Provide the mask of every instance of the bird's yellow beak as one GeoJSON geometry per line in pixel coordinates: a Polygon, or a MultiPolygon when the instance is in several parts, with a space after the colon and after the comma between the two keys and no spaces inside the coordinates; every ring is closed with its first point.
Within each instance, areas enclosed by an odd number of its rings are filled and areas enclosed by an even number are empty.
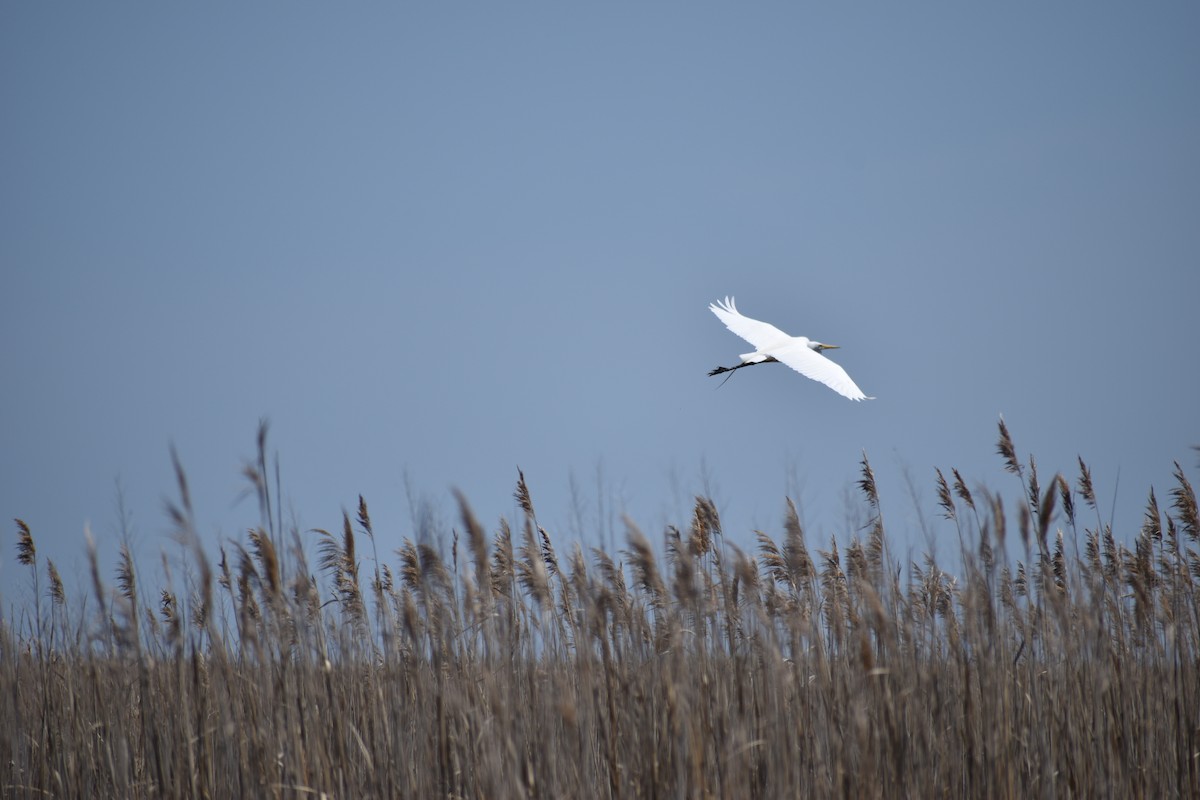
{"type": "Polygon", "coordinates": [[[821,344],[819,350],[831,349],[839,349],[840,346],[827,344],[821,344]]]}

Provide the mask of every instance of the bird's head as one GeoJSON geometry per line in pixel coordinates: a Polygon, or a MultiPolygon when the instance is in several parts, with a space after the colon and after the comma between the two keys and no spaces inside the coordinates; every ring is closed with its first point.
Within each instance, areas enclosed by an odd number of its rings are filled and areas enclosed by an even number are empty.
{"type": "Polygon", "coordinates": [[[813,350],[819,353],[824,350],[831,349],[838,349],[840,346],[816,342],[810,342],[809,345],[813,350]]]}

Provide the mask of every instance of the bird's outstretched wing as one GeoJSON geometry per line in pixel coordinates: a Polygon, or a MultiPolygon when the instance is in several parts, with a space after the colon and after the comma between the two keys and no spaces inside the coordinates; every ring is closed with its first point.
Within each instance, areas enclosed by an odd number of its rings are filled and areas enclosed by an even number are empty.
{"type": "Polygon", "coordinates": [[[852,400],[875,399],[865,395],[849,376],[843,367],[809,348],[799,344],[793,344],[782,348],[770,350],[770,354],[778,360],[809,378],[821,382],[840,394],[852,400]]]}
{"type": "Polygon", "coordinates": [[[727,297],[721,302],[710,305],[710,309],[728,329],[752,345],[759,350],[777,344],[789,338],[787,334],[770,324],[746,317],[737,311],[733,298],[727,297]]]}

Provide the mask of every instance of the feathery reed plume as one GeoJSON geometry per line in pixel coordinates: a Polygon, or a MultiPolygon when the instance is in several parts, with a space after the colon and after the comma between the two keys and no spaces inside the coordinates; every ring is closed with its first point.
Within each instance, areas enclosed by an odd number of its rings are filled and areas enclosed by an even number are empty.
{"type": "Polygon", "coordinates": [[[415,650],[420,648],[420,643],[425,631],[425,627],[421,619],[413,594],[408,588],[404,588],[394,601],[397,615],[403,623],[403,630],[407,638],[408,646],[415,650]]]}
{"type": "Polygon", "coordinates": [[[364,533],[371,539],[374,540],[373,530],[367,505],[363,496],[360,494],[358,498],[357,520],[364,533]]]}
{"type": "Polygon", "coordinates": [[[65,605],[65,590],[59,573],[53,561],[48,559],[47,562],[47,570],[50,583],[49,593],[54,605],[61,606],[65,605]]]}
{"type": "Polygon", "coordinates": [[[628,604],[628,593],[622,569],[619,565],[615,564],[609,555],[598,548],[592,548],[592,552],[598,571],[605,582],[611,588],[619,603],[628,604]]]}
{"type": "Polygon", "coordinates": [[[493,550],[491,566],[490,582],[493,593],[496,597],[511,597],[515,578],[515,562],[511,530],[506,520],[501,519],[499,529],[493,539],[493,550]]]}
{"type": "Polygon", "coordinates": [[[1002,499],[999,495],[989,492],[985,492],[991,511],[991,520],[994,527],[994,532],[996,540],[1003,549],[1006,538],[1007,530],[1007,522],[1002,499]]]}
{"type": "Polygon", "coordinates": [[[1194,543],[1200,544],[1200,508],[1197,503],[1196,493],[1184,474],[1178,462],[1174,462],[1174,469],[1173,476],[1177,484],[1171,489],[1172,507],[1178,517],[1182,528],[1188,539],[1194,543]]]}
{"type": "Polygon", "coordinates": [[[1174,587],[1176,583],[1181,559],[1181,553],[1177,527],[1174,519],[1169,513],[1165,515],[1166,526],[1165,537],[1167,545],[1164,549],[1160,547],[1159,562],[1159,571],[1164,578],[1169,578],[1174,587]]]}
{"type": "Polygon", "coordinates": [[[217,582],[220,587],[228,591],[232,591],[232,580],[226,551],[223,545],[218,545],[218,550],[220,557],[218,564],[220,572],[217,582]]]}
{"type": "Polygon", "coordinates": [[[866,497],[870,506],[874,509],[878,509],[879,503],[877,488],[874,473],[868,462],[865,450],[861,460],[861,478],[857,484],[866,497]]]}
{"type": "Polygon", "coordinates": [[[1024,547],[1028,553],[1029,545],[1031,521],[1029,509],[1026,504],[1019,505],[1019,532],[1023,547],[1024,547]]]}
{"type": "Polygon", "coordinates": [[[943,510],[943,517],[948,520],[956,520],[956,511],[955,507],[949,486],[940,468],[935,468],[937,483],[937,490],[938,504],[943,510]]]}
{"type": "Polygon", "coordinates": [[[1142,527],[1142,534],[1148,537],[1153,541],[1158,542],[1162,540],[1162,527],[1161,516],[1154,491],[1151,487],[1149,494],[1147,505],[1144,515],[1144,519],[1142,527]]]}
{"type": "Polygon", "coordinates": [[[182,627],[176,595],[164,588],[160,593],[159,613],[166,629],[166,640],[169,645],[175,646],[181,641],[182,627]]]}
{"type": "Polygon", "coordinates": [[[684,545],[681,532],[673,525],[668,525],[665,530],[663,535],[666,558],[668,566],[674,568],[678,566],[678,562],[684,550],[684,545]]]}
{"type": "Polygon", "coordinates": [[[973,512],[975,509],[975,504],[971,493],[967,487],[962,477],[957,469],[953,467],[952,472],[955,479],[954,488],[958,497],[963,500],[973,512]]]}
{"type": "Polygon", "coordinates": [[[358,561],[356,555],[356,544],[352,526],[348,516],[344,511],[343,516],[343,543],[341,551],[343,561],[342,570],[356,589],[359,585],[358,572],[358,561]]]}
{"type": "MultiPolygon", "coordinates": [[[[33,589],[33,596],[40,599],[40,588],[36,563],[36,547],[29,527],[22,519],[14,519],[18,529],[17,556],[19,564],[31,567],[31,577],[33,589]]],[[[34,614],[37,638],[40,644],[42,637],[42,618],[39,604],[37,613],[34,614]]]]}
{"type": "Polygon", "coordinates": [[[836,539],[831,537],[830,551],[817,551],[824,561],[821,573],[821,586],[827,600],[824,606],[827,624],[833,633],[835,642],[840,642],[847,620],[853,625],[856,621],[849,600],[846,576],[842,569],[836,539]]]}
{"type": "Polygon", "coordinates": [[[455,488],[453,493],[458,503],[462,523],[466,530],[468,543],[475,570],[475,584],[484,599],[485,608],[490,607],[491,600],[494,595],[494,587],[491,583],[489,569],[489,557],[487,541],[483,527],[473,513],[463,493],[455,488]]]}
{"type": "Polygon", "coordinates": [[[771,539],[769,535],[761,531],[754,531],[759,545],[759,559],[764,569],[773,582],[784,584],[790,583],[790,578],[788,568],[784,558],[775,542],[771,539]]]}
{"type": "Polygon", "coordinates": [[[452,582],[449,573],[437,550],[432,545],[420,542],[417,546],[423,585],[428,593],[432,589],[436,589],[442,597],[450,598],[452,582]]]}
{"type": "Polygon", "coordinates": [[[36,566],[36,547],[29,527],[22,519],[15,519],[18,530],[18,542],[17,546],[18,554],[18,563],[27,566],[36,566]]]}
{"type": "Polygon", "coordinates": [[[1040,502],[1034,508],[1038,514],[1038,536],[1044,551],[1046,544],[1046,538],[1055,506],[1057,482],[1059,477],[1056,473],[1055,478],[1047,489],[1040,502]]]}
{"type": "Polygon", "coordinates": [[[1115,580],[1119,574],[1121,563],[1121,553],[1110,528],[1106,525],[1103,532],[1103,550],[1105,562],[1105,577],[1111,580],[1115,580]]]}
{"type": "Polygon", "coordinates": [[[354,532],[348,513],[343,512],[343,531],[340,539],[323,529],[313,529],[323,538],[318,547],[318,567],[330,577],[339,600],[344,616],[361,629],[366,627],[366,608],[362,597],[355,546],[354,532]]]}
{"type": "Polygon", "coordinates": [[[261,611],[254,594],[254,587],[261,585],[261,581],[250,555],[240,545],[236,545],[239,557],[238,572],[236,585],[238,590],[237,605],[240,638],[255,647],[259,646],[260,642],[256,625],[262,618],[261,611]]]}
{"type": "Polygon", "coordinates": [[[539,608],[551,608],[550,577],[546,570],[546,562],[541,556],[541,547],[533,536],[533,528],[526,525],[521,547],[517,551],[521,558],[516,560],[517,580],[538,605],[539,608]]]}
{"type": "Polygon", "coordinates": [[[846,572],[848,577],[852,579],[869,579],[870,573],[867,555],[862,543],[855,537],[849,543],[846,548],[846,572]]]}
{"type": "Polygon", "coordinates": [[[1072,491],[1068,482],[1061,474],[1056,474],[1055,479],[1059,493],[1060,502],[1068,522],[1073,528],[1075,525],[1075,509],[1072,491]]]}
{"type": "Polygon", "coordinates": [[[176,449],[172,443],[169,449],[172,465],[176,478],[180,496],[182,512],[188,519],[192,518],[192,507],[189,488],[185,472],[183,468],[176,449]]]}
{"type": "Polygon", "coordinates": [[[247,579],[247,582],[257,585],[261,584],[261,578],[250,554],[239,542],[232,542],[238,557],[238,573],[240,578],[247,579]]]}
{"type": "Polygon", "coordinates": [[[518,469],[518,473],[519,477],[516,491],[514,492],[514,496],[523,512],[530,517],[536,517],[530,494],[522,470],[518,469]]]}
{"type": "Polygon", "coordinates": [[[98,559],[95,541],[88,522],[84,524],[84,533],[87,555],[94,594],[97,601],[99,612],[103,617],[107,618],[108,610],[98,559]]]}
{"type": "Polygon", "coordinates": [[[547,567],[542,555],[540,542],[535,538],[532,524],[527,520],[524,530],[522,544],[518,551],[520,558],[516,563],[517,577],[520,584],[541,608],[548,609],[552,606],[547,567]]]}
{"type": "Polygon", "coordinates": [[[925,555],[925,569],[914,562],[910,567],[913,583],[911,591],[912,603],[926,621],[930,622],[939,617],[944,617],[953,612],[953,587],[950,577],[934,561],[931,556],[925,555]]]}
{"type": "MultiPolygon", "coordinates": [[[[566,571],[560,568],[555,561],[554,571],[558,578],[559,593],[558,608],[559,617],[565,623],[573,641],[577,635],[580,623],[578,604],[579,598],[575,591],[575,586],[570,573],[571,566],[571,557],[568,553],[566,564],[566,571]]],[[[544,530],[540,529],[543,534],[548,539],[544,530]]],[[[578,549],[577,541],[574,548],[578,549]]]]}
{"type": "Polygon", "coordinates": [[[1067,571],[1065,554],[1064,549],[1064,538],[1061,529],[1057,534],[1056,539],[1056,543],[1052,559],[1052,572],[1055,586],[1061,594],[1067,591],[1067,571]]]}
{"type": "Polygon", "coordinates": [[[667,604],[667,595],[665,585],[659,573],[653,551],[648,540],[631,520],[626,518],[627,537],[630,549],[628,553],[635,580],[635,585],[646,591],[650,598],[652,606],[658,609],[664,609],[667,604]]]}
{"type": "Polygon", "coordinates": [[[537,530],[540,537],[542,558],[550,575],[561,575],[557,558],[549,536],[545,529],[539,526],[537,530]]]}
{"type": "Polygon", "coordinates": [[[266,470],[266,433],[270,432],[271,424],[265,416],[258,419],[258,430],[254,435],[254,448],[258,454],[258,459],[259,463],[263,468],[263,474],[266,470]]]}
{"type": "Polygon", "coordinates": [[[815,567],[806,546],[803,530],[794,504],[790,498],[786,498],[785,515],[785,535],[782,555],[788,582],[795,592],[808,586],[815,577],[815,567]]]}
{"type": "Polygon", "coordinates": [[[402,546],[395,551],[401,560],[399,572],[402,583],[410,591],[419,596],[424,593],[424,572],[421,566],[421,559],[416,545],[406,537],[402,546]]]}
{"type": "Polygon", "coordinates": [[[1136,536],[1134,553],[1125,559],[1125,580],[1128,587],[1132,590],[1135,601],[1135,615],[1139,623],[1140,630],[1135,633],[1142,636],[1152,625],[1154,614],[1153,592],[1159,582],[1153,563],[1153,542],[1151,536],[1144,532],[1136,536]]]}
{"type": "Polygon", "coordinates": [[[1034,457],[1030,454],[1028,485],[1028,500],[1030,507],[1031,514],[1036,517],[1040,516],[1039,504],[1040,500],[1040,487],[1038,479],[1036,463],[1034,457]]]}
{"type": "Polygon", "coordinates": [[[570,581],[573,587],[575,595],[582,599],[588,598],[591,579],[588,574],[586,561],[580,544],[577,540],[573,544],[568,560],[570,571],[570,581]]]}
{"type": "Polygon", "coordinates": [[[1016,596],[1026,598],[1029,596],[1028,587],[1028,578],[1026,568],[1023,562],[1017,561],[1017,574],[1014,580],[1014,588],[1016,596]]]}
{"type": "Polygon", "coordinates": [[[865,450],[861,461],[862,475],[859,485],[875,514],[870,521],[870,529],[865,553],[869,567],[869,578],[876,591],[882,589],[881,583],[885,558],[885,547],[883,523],[879,503],[877,487],[873,470],[870,466],[865,450]]]}
{"type": "Polygon", "coordinates": [[[1010,567],[1006,566],[1001,569],[999,594],[1001,606],[1015,619],[1020,619],[1020,610],[1016,603],[1012,573],[1010,567]]]}
{"type": "Polygon", "coordinates": [[[702,558],[713,550],[713,542],[714,536],[720,534],[721,526],[718,512],[712,500],[707,497],[696,495],[689,540],[689,550],[698,558],[702,558]]]}
{"type": "Polygon", "coordinates": [[[1080,470],[1080,474],[1078,485],[1080,494],[1088,505],[1093,508],[1096,508],[1096,499],[1090,470],[1081,457],[1077,457],[1080,470]]]}
{"type": "Polygon", "coordinates": [[[119,560],[116,575],[117,587],[122,597],[131,603],[135,603],[136,597],[136,577],[131,553],[127,543],[123,542],[119,550],[119,560]]]}
{"type": "MultiPolygon", "coordinates": [[[[196,631],[206,632],[211,621],[210,610],[212,606],[212,574],[211,567],[206,558],[201,563],[202,571],[199,583],[199,592],[193,593],[190,600],[190,621],[196,631]]],[[[212,641],[212,646],[219,652],[220,645],[219,641],[212,641]]]]}
{"type": "Polygon", "coordinates": [[[279,563],[274,545],[266,532],[260,528],[248,531],[248,536],[253,554],[266,581],[267,596],[273,600],[278,597],[281,587],[281,581],[279,563]]]}
{"type": "Polygon", "coordinates": [[[328,573],[336,585],[340,580],[340,573],[343,569],[344,559],[339,541],[329,531],[322,529],[313,529],[313,532],[322,537],[318,545],[318,568],[323,572],[328,573]]]}
{"type": "Polygon", "coordinates": [[[358,498],[357,520],[362,531],[367,537],[372,549],[372,559],[374,566],[374,575],[371,582],[371,586],[378,606],[380,610],[384,609],[382,582],[377,544],[375,538],[367,504],[362,494],[358,498]]]}
{"type": "Polygon", "coordinates": [[[669,525],[664,534],[665,549],[668,566],[673,569],[674,575],[672,587],[677,602],[685,606],[693,606],[698,596],[695,578],[696,568],[695,557],[691,551],[690,544],[685,545],[678,529],[669,525]]]}
{"type": "Polygon", "coordinates": [[[1085,563],[1089,571],[1089,577],[1096,576],[1101,576],[1103,572],[1103,564],[1101,560],[1100,538],[1098,532],[1088,530],[1085,533],[1085,563]]]}
{"type": "MultiPolygon", "coordinates": [[[[760,593],[760,578],[758,568],[758,563],[753,556],[745,554],[741,549],[733,546],[733,572],[735,577],[744,586],[743,595],[757,605],[761,598],[760,593]]],[[[761,606],[757,610],[761,613],[761,606]]]]}
{"type": "Polygon", "coordinates": [[[980,561],[989,574],[992,572],[995,562],[994,552],[991,543],[990,534],[991,532],[988,524],[983,524],[979,530],[979,553],[980,561]]]}
{"type": "Polygon", "coordinates": [[[997,453],[1002,456],[1005,462],[1005,470],[1020,476],[1022,469],[1017,457],[1014,445],[1002,415],[999,419],[999,427],[1000,437],[997,446],[997,453]]]}
{"type": "Polygon", "coordinates": [[[266,476],[255,462],[246,460],[242,468],[242,475],[250,484],[250,490],[246,490],[238,497],[244,497],[249,491],[253,491],[257,498],[262,512],[266,515],[268,485],[266,476]]]}

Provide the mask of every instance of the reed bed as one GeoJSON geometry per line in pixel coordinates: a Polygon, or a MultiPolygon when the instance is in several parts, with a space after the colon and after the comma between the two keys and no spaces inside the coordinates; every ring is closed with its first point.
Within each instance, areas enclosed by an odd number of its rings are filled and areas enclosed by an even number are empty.
{"type": "Polygon", "coordinates": [[[1021,489],[1014,502],[935,472],[939,507],[959,535],[953,576],[932,553],[902,564],[890,546],[872,469],[864,455],[860,485],[870,524],[841,541],[809,542],[789,501],[780,533],[756,532],[757,552],[743,552],[726,540],[716,506],[700,496],[688,522],[652,539],[628,522],[625,548],[615,554],[574,544],[561,552],[540,524],[523,474],[517,482],[518,519],[487,530],[460,497],[460,522],[443,548],[408,540],[390,556],[381,557],[365,500],[337,531],[284,532],[269,483],[263,428],[257,458],[245,471],[259,497],[261,522],[210,562],[195,535],[185,473],[176,460],[179,497],[168,509],[187,557],[153,592],[140,585],[131,552],[122,550],[111,587],[91,550],[92,586],[78,598],[69,597],[53,564],[39,562],[33,531],[18,520],[17,559],[29,568],[39,601],[0,629],[0,793],[5,797],[603,798],[944,797],[1199,797],[1200,782],[1200,522],[1194,490],[1177,464],[1167,503],[1150,492],[1143,526],[1123,543],[1098,516],[1089,467],[1040,484],[1034,459],[1021,460],[1001,420],[998,452],[1021,489]]]}

